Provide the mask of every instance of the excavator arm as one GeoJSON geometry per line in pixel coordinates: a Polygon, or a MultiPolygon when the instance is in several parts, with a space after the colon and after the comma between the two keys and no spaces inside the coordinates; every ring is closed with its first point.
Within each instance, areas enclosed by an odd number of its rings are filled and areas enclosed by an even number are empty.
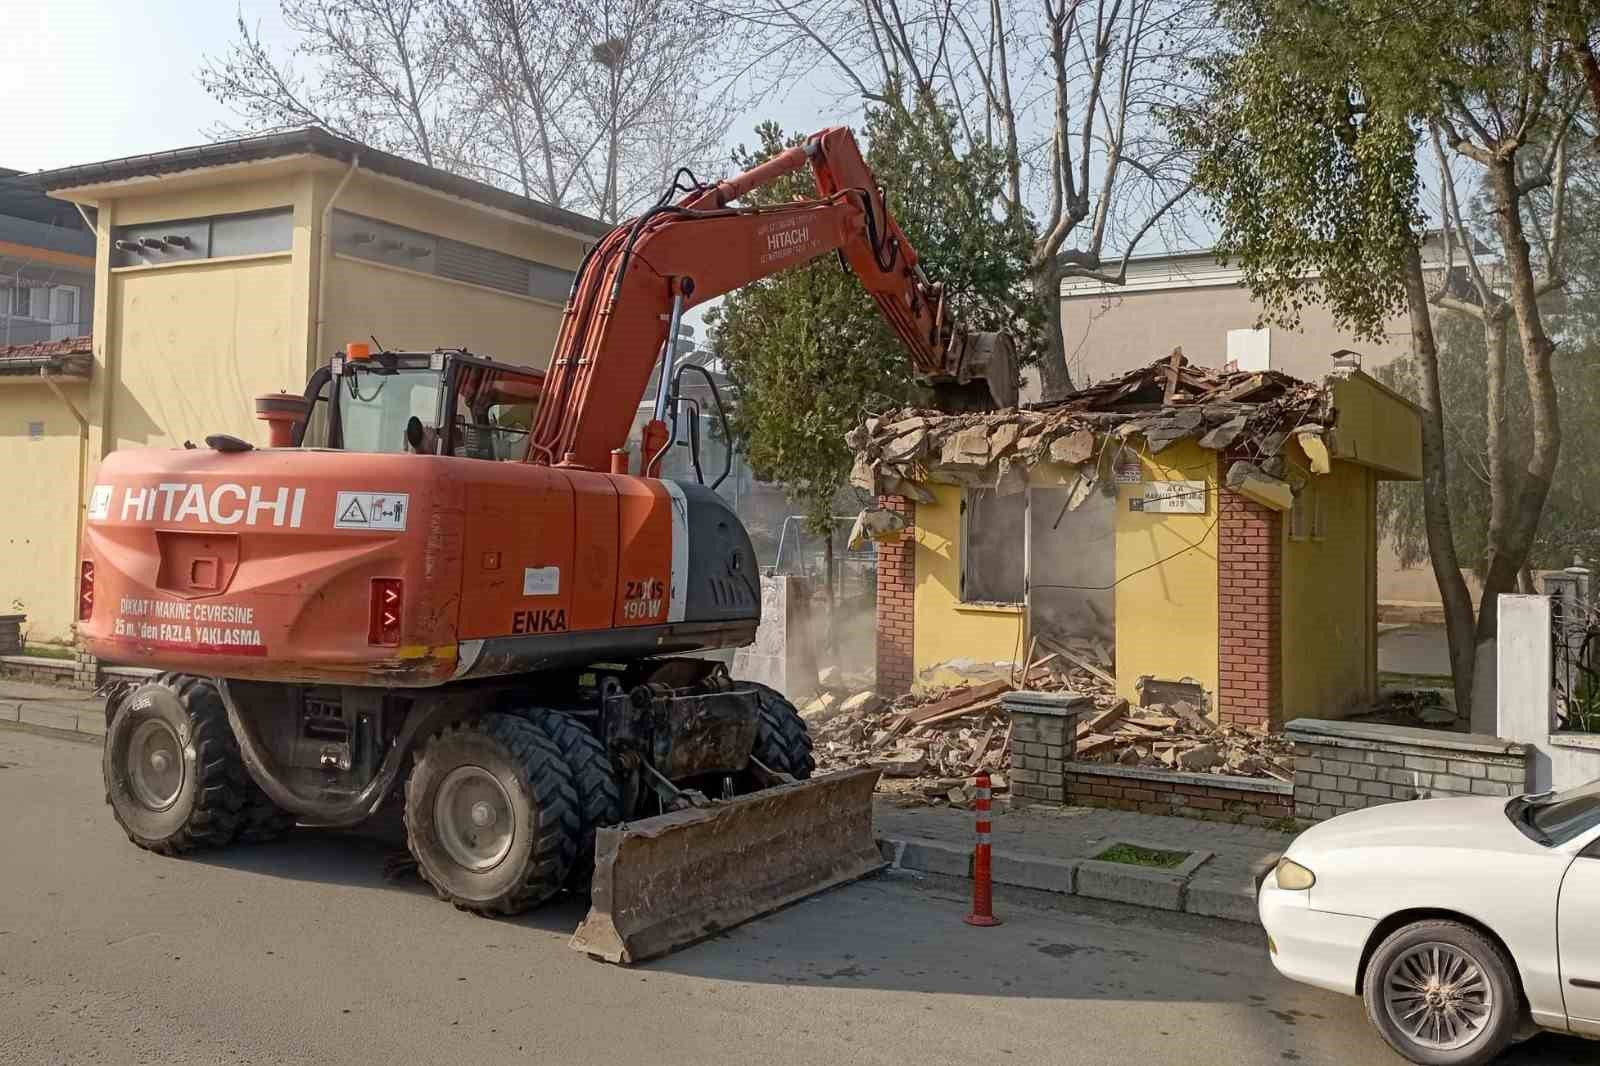
{"type": "MultiPolygon", "coordinates": [[[[666,343],[685,310],[760,279],[837,250],[866,287],[905,347],[915,372],[934,387],[941,405],[954,410],[1016,403],[1015,357],[1005,334],[970,332],[948,314],[943,287],[923,274],[917,253],[887,209],[883,195],[849,128],[833,127],[743,173],[715,185],[694,187],[674,204],[668,195],[644,213],[612,230],[592,248],[577,272],[549,369],[543,401],[529,443],[529,461],[604,470],[631,430],[637,402],[657,361],[671,355],[666,343]],[[768,207],[730,207],[743,196],[809,164],[814,174],[819,197],[768,207]]],[[[655,424],[645,438],[660,440],[670,361],[664,363],[655,424]]],[[[654,448],[647,446],[642,464],[647,471],[654,448]]]]}

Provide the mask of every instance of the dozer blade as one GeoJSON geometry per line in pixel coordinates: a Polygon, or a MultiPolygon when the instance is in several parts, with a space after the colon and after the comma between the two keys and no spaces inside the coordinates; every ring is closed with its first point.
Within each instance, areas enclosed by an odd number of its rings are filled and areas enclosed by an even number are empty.
{"type": "Polygon", "coordinates": [[[704,808],[678,811],[598,831],[591,909],[571,940],[572,948],[611,962],[631,963],[657,957],[832,887],[866,876],[886,866],[873,840],[871,797],[880,772],[859,768],[771,788],[704,808]]]}

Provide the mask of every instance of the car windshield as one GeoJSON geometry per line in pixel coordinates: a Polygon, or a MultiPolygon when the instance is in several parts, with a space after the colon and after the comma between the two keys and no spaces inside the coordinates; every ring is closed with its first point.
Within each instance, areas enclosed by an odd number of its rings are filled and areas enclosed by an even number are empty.
{"type": "Polygon", "coordinates": [[[1581,787],[1513,800],[1506,812],[1522,830],[1538,842],[1551,846],[1564,844],[1600,825],[1600,780],[1581,787]]]}

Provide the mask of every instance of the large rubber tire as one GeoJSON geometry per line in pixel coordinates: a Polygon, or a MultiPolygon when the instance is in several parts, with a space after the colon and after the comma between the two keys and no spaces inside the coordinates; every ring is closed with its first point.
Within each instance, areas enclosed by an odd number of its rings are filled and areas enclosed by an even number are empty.
{"type": "Polygon", "coordinates": [[[1401,1056],[1424,1066],[1475,1066],[1493,1060],[1516,1039],[1524,1016],[1524,1002],[1515,965],[1502,948],[1477,930],[1462,923],[1445,920],[1425,920],[1401,928],[1382,942],[1368,961],[1362,993],[1369,1019],[1388,1044],[1401,1056]],[[1384,986],[1395,964],[1413,950],[1426,945],[1446,945],[1470,959],[1481,972],[1492,997],[1485,1022],[1479,1032],[1461,1047],[1442,1049],[1416,1039],[1395,1021],[1386,1002],[1384,986]]]}
{"type": "Polygon", "coordinates": [[[615,772],[604,744],[576,718],[559,712],[535,709],[522,713],[542,731],[560,751],[571,772],[577,797],[580,825],[576,855],[567,883],[572,891],[588,894],[593,874],[596,829],[619,824],[623,819],[623,801],[615,772]]]}
{"type": "Polygon", "coordinates": [[[572,773],[560,750],[537,725],[517,715],[493,713],[451,725],[433,736],[420,753],[406,785],[405,820],[407,843],[421,874],[440,896],[462,909],[485,915],[514,915],[549,898],[561,889],[574,864],[581,823],[572,773]],[[484,827],[457,817],[447,824],[440,824],[439,797],[444,785],[448,804],[451,775],[461,771],[486,795],[493,821],[484,827]],[[486,843],[497,832],[507,838],[501,854],[486,843]],[[486,864],[475,868],[452,854],[452,846],[471,860],[480,858],[486,864]],[[509,826],[496,830],[502,818],[509,819],[509,826]]]}
{"type": "Polygon", "coordinates": [[[751,684],[757,692],[759,711],[757,734],[753,750],[755,758],[772,770],[788,773],[800,780],[808,779],[815,770],[812,739],[797,709],[779,693],[765,685],[751,684]]]}
{"type": "Polygon", "coordinates": [[[247,784],[247,793],[241,816],[238,840],[247,843],[266,843],[280,838],[295,826],[297,819],[296,815],[277,806],[252,779],[247,784]]]}
{"type": "Polygon", "coordinates": [[[233,841],[241,826],[250,784],[218,692],[208,679],[165,673],[129,692],[113,710],[103,745],[102,768],[107,797],[117,820],[134,844],[165,855],[179,855],[196,849],[225,846],[233,841]]]}

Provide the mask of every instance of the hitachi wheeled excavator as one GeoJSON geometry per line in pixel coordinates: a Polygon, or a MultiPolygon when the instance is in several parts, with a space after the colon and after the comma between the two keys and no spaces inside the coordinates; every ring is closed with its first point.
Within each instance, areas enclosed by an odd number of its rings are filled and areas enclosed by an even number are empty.
{"type": "Polygon", "coordinates": [[[722,663],[695,654],[750,643],[762,610],[757,563],[746,529],[710,485],[658,476],[667,450],[699,430],[679,396],[684,377],[705,369],[675,358],[679,320],[694,305],[835,250],[865,285],[907,348],[914,368],[952,410],[1015,403],[1015,360],[1004,335],[970,333],[948,315],[945,292],[923,272],[848,128],[830,128],[737,177],[709,186],[681,173],[658,203],[599,240],[577,270],[547,374],[458,351],[390,352],[354,345],[314,373],[304,392],[259,398],[271,446],[215,435],[201,448],[117,451],[102,462],[88,503],[81,557],[79,636],[96,657],[166,672],[110,699],[102,768],[110,807],[134,844],[168,855],[274,836],[298,824],[347,827],[401,804],[409,853],[440,897],[482,915],[511,915],[569,889],[591,892],[591,908],[573,947],[615,962],[649,958],[878,868],[869,804],[877,772],[858,770],[812,778],[811,742],[796,709],[775,690],[733,679],[722,663]],[[747,192],[809,164],[820,195],[771,207],[734,207],[747,192]],[[637,460],[624,448],[652,372],[661,367],[637,460]]]}

